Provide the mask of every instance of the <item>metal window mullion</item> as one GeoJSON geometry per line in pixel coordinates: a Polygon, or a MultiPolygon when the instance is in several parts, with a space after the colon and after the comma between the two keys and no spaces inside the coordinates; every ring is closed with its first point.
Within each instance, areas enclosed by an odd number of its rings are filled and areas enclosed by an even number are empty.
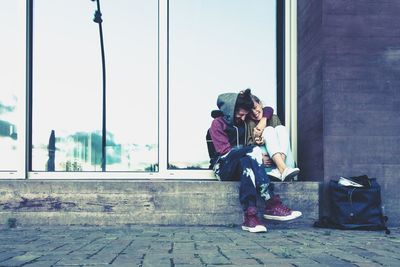
{"type": "Polygon", "coordinates": [[[158,151],[159,167],[158,172],[161,174],[167,174],[168,148],[168,0],[158,0],[159,7],[158,12],[159,12],[158,21],[158,82],[158,92],[159,97],[158,102],[159,104],[158,109],[158,145],[159,149],[158,151]]]}
{"type": "Polygon", "coordinates": [[[276,53],[277,55],[276,59],[277,77],[276,75],[277,81],[277,104],[276,102],[277,110],[277,114],[281,120],[281,121],[285,126],[285,5],[285,1],[276,0],[276,53]]]}
{"type": "Polygon", "coordinates": [[[295,161],[297,161],[297,0],[287,0],[285,4],[285,124],[289,132],[292,145],[292,151],[295,161]]]}
{"type": "Polygon", "coordinates": [[[290,30],[291,38],[291,46],[290,44],[291,52],[291,120],[292,122],[291,126],[292,148],[293,157],[297,162],[297,0],[292,0],[291,13],[291,32],[290,30]]]}
{"type": "Polygon", "coordinates": [[[24,159],[23,168],[24,178],[29,178],[29,172],[32,168],[32,110],[33,93],[32,89],[33,81],[33,10],[34,0],[26,0],[26,11],[27,9],[26,18],[26,87],[24,99],[26,99],[26,103],[24,106],[23,114],[25,114],[24,119],[24,123],[22,124],[26,127],[19,132],[24,133],[24,139],[25,143],[23,146],[23,154],[25,155],[24,159]]]}

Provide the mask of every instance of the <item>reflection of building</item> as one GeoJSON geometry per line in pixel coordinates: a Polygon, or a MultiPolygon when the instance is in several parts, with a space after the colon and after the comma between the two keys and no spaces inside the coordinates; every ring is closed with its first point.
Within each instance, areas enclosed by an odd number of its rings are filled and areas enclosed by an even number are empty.
{"type": "Polygon", "coordinates": [[[14,140],[18,139],[17,138],[16,126],[15,125],[10,123],[6,121],[0,120],[0,138],[1,136],[6,137],[10,137],[14,140]]]}
{"type": "Polygon", "coordinates": [[[151,167],[157,163],[157,152],[158,146],[154,144],[141,145],[133,143],[129,144],[124,144],[120,145],[120,153],[121,164],[115,166],[116,169],[121,168],[134,171],[142,171],[147,170],[154,171],[154,167],[151,167]]]}
{"type": "MultiPolygon", "coordinates": [[[[56,140],[57,153],[57,157],[62,164],[69,162],[76,162],[80,165],[83,170],[96,170],[96,166],[100,166],[102,157],[102,144],[101,135],[98,133],[77,132],[77,133],[63,137],[57,137],[56,140]]],[[[114,162],[118,162],[118,153],[113,153],[113,156],[108,156],[107,161],[114,162]]],[[[107,141],[110,143],[115,145],[113,141],[107,141]]]]}
{"type": "MultiPolygon", "coordinates": [[[[79,132],[66,136],[56,137],[56,170],[79,171],[98,171],[101,165],[102,153],[102,142],[100,133],[96,132],[89,133],[85,132],[79,132]]],[[[157,161],[157,152],[158,146],[154,144],[141,145],[135,144],[117,144],[112,134],[108,133],[107,137],[106,156],[107,169],[112,170],[143,171],[153,169],[157,161]]],[[[44,152],[48,148],[44,145],[40,148],[44,152]]],[[[44,157],[42,162],[44,162],[44,157]]]]}

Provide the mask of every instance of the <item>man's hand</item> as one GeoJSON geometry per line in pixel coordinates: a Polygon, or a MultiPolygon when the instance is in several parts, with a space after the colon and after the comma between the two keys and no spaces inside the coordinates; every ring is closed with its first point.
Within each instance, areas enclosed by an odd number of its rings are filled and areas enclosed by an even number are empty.
{"type": "Polygon", "coordinates": [[[262,136],[260,137],[254,137],[254,140],[257,145],[261,145],[264,144],[264,140],[262,136]]]}
{"type": "Polygon", "coordinates": [[[273,163],[272,159],[270,158],[268,154],[264,153],[262,154],[263,158],[263,165],[266,167],[272,167],[273,163]]]}

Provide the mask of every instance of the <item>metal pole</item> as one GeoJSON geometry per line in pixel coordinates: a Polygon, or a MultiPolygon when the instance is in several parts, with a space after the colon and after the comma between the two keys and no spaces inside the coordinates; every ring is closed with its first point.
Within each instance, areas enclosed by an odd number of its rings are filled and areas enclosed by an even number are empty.
{"type": "Polygon", "coordinates": [[[106,171],[106,75],[105,60],[104,43],[103,39],[102,20],[103,22],[102,17],[99,0],[91,0],[97,2],[97,9],[95,12],[93,21],[99,24],[100,45],[101,45],[102,66],[103,90],[102,92],[103,96],[102,105],[103,103],[102,118],[102,154],[101,167],[103,172],[106,171]]]}

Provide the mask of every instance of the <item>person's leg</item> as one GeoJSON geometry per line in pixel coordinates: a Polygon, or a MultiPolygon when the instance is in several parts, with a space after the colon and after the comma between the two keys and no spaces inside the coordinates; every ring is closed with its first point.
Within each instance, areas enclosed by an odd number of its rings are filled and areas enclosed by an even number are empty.
{"type": "MultiPolygon", "coordinates": [[[[263,168],[261,166],[262,160],[260,159],[261,155],[261,150],[257,147],[250,147],[251,150],[244,157],[240,158],[241,175],[240,178],[240,201],[244,209],[244,218],[242,226],[242,229],[247,231],[254,232],[266,232],[267,230],[258,217],[256,203],[257,191],[259,187],[258,185],[264,177],[259,177],[259,169],[263,168]]],[[[264,189],[263,194],[267,194],[264,189]]],[[[265,172],[263,172],[265,177],[265,172]]]]}
{"type": "Polygon", "coordinates": [[[290,146],[290,141],[288,132],[285,126],[281,125],[275,127],[276,134],[282,149],[284,152],[284,156],[282,156],[282,158],[285,162],[287,169],[282,172],[282,180],[288,179],[292,179],[297,176],[300,170],[300,169],[296,168],[295,166],[293,157],[292,152],[290,146]]]}
{"type": "Polygon", "coordinates": [[[282,155],[285,151],[281,148],[276,130],[273,127],[269,126],[264,129],[263,133],[263,137],[265,142],[265,146],[268,153],[271,159],[273,160],[277,167],[280,173],[282,173],[286,168],[285,162],[284,161],[282,157],[282,155]]]}
{"type": "Polygon", "coordinates": [[[218,168],[214,168],[215,175],[221,180],[224,181],[235,181],[233,180],[239,181],[240,179],[240,158],[244,157],[250,150],[251,152],[251,147],[242,147],[244,148],[233,149],[227,154],[221,157],[217,162],[218,168]]]}
{"type": "Polygon", "coordinates": [[[289,143],[288,136],[286,133],[286,138],[284,137],[281,139],[285,139],[283,143],[283,148],[278,136],[278,131],[282,132],[286,128],[278,126],[275,128],[269,126],[264,129],[263,135],[265,142],[267,150],[272,159],[275,163],[281,175],[277,175],[272,171],[267,174],[270,175],[284,182],[287,178],[289,180],[293,178],[298,174],[300,170],[298,168],[294,168],[288,167],[285,163],[283,155],[288,152],[282,149],[288,149],[289,143]]]}
{"type": "Polygon", "coordinates": [[[284,153],[282,157],[287,167],[294,168],[295,166],[293,155],[291,149],[289,135],[287,129],[284,125],[279,125],[275,127],[275,128],[279,142],[284,153]]]}
{"type": "Polygon", "coordinates": [[[224,157],[220,159],[219,163],[219,167],[218,174],[222,181],[226,181],[239,180],[240,182],[239,198],[243,208],[245,210],[250,206],[256,206],[256,183],[254,175],[247,170],[251,165],[248,161],[244,160],[247,156],[248,153],[252,152],[254,147],[249,146],[237,149],[232,149],[232,151],[224,157]]]}
{"type": "Polygon", "coordinates": [[[286,127],[283,125],[279,125],[274,128],[277,136],[278,141],[283,152],[285,153],[290,149],[289,136],[286,127]]]}
{"type": "MultiPolygon", "coordinates": [[[[241,158],[241,165],[243,169],[242,176],[243,181],[247,181],[251,180],[254,186],[254,181],[255,182],[259,195],[265,200],[266,206],[264,217],[268,219],[282,221],[291,220],[301,216],[301,212],[297,211],[293,211],[284,205],[280,199],[279,195],[274,195],[273,190],[273,185],[271,184],[262,164],[262,151],[259,147],[255,147],[251,152],[247,153],[246,157],[241,158]]],[[[246,223],[250,220],[246,218],[249,218],[257,222],[257,216],[253,213],[255,209],[250,208],[250,209],[245,211],[245,221],[244,225],[242,228],[246,231],[246,223]],[[248,214],[252,214],[252,216],[248,214]]]]}
{"type": "Polygon", "coordinates": [[[250,206],[256,207],[256,198],[257,194],[256,185],[256,180],[255,175],[251,167],[251,160],[250,158],[245,156],[245,157],[240,158],[240,168],[241,166],[240,183],[239,193],[240,203],[241,203],[244,210],[245,210],[250,206]]]}
{"type": "Polygon", "coordinates": [[[247,166],[250,166],[251,169],[247,170],[254,176],[255,183],[257,190],[260,195],[265,201],[271,198],[273,194],[273,190],[270,186],[270,180],[265,171],[262,160],[262,150],[259,146],[255,146],[251,152],[247,153],[247,159],[243,159],[247,161],[247,166]]]}
{"type": "Polygon", "coordinates": [[[282,148],[280,142],[278,138],[278,134],[275,128],[269,126],[264,129],[263,136],[265,142],[265,146],[268,153],[275,164],[277,168],[272,170],[267,173],[268,175],[277,179],[283,181],[288,177],[290,178],[295,175],[297,170],[295,170],[288,168],[285,162],[285,152],[282,148]]]}
{"type": "Polygon", "coordinates": [[[283,172],[287,167],[281,153],[277,153],[272,156],[272,159],[276,165],[278,170],[279,170],[280,173],[284,173],[283,172]]]}

